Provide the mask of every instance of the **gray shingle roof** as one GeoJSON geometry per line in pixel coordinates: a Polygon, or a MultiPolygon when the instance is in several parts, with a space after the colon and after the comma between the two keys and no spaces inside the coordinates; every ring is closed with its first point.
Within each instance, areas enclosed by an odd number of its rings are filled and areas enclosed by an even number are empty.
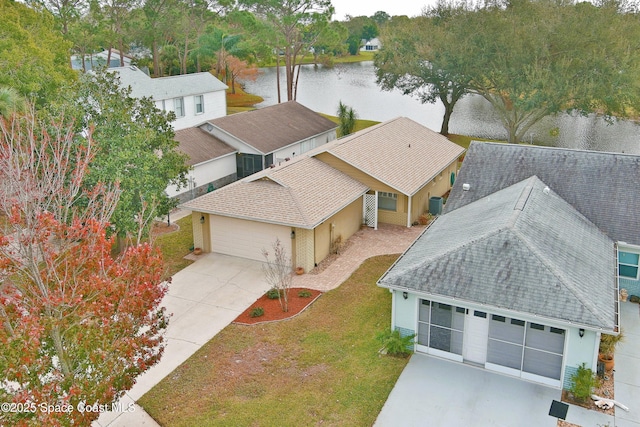
{"type": "Polygon", "coordinates": [[[173,76],[157,78],[153,79],[137,68],[128,66],[130,67],[123,67],[111,68],[107,71],[119,73],[121,83],[125,86],[130,86],[132,90],[131,96],[136,98],[149,97],[156,101],[210,92],[226,90],[227,86],[217,79],[211,73],[205,72],[173,76]]]}
{"type": "Polygon", "coordinates": [[[613,331],[616,325],[615,308],[616,303],[614,242],[554,192],[544,190],[545,184],[534,176],[441,216],[426,230],[379,281],[380,286],[412,290],[559,320],[589,327],[613,331]]]}
{"type": "Polygon", "coordinates": [[[207,132],[199,128],[195,127],[176,131],[174,139],[179,142],[178,150],[183,153],[187,154],[189,158],[188,164],[191,166],[224,156],[237,151],[207,132]]]}
{"type": "Polygon", "coordinates": [[[638,188],[640,184],[640,156],[635,155],[508,144],[473,142],[466,154],[464,162],[444,209],[444,213],[453,211],[535,174],[565,200],[614,240],[640,245],[640,222],[637,217],[640,207],[638,188]],[[470,184],[470,191],[461,191],[464,183],[470,184]]]}
{"type": "Polygon", "coordinates": [[[210,121],[210,123],[230,134],[264,154],[268,154],[279,149],[337,128],[336,124],[304,106],[294,101],[291,101],[259,109],[227,116],[210,121]]]}
{"type": "Polygon", "coordinates": [[[441,135],[408,118],[400,117],[379,124],[332,142],[328,145],[320,147],[319,150],[326,151],[406,195],[413,195],[459,157],[465,150],[441,135]]]}
{"type": "Polygon", "coordinates": [[[190,210],[264,222],[310,229],[314,228],[322,222],[363,195],[369,188],[345,174],[314,158],[302,155],[273,169],[267,169],[181,205],[190,210]]]}

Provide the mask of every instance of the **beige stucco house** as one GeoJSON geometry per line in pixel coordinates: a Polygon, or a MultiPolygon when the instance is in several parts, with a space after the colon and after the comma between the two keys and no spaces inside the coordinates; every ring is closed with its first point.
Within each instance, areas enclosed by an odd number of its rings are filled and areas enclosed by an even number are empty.
{"type": "Polygon", "coordinates": [[[194,245],[206,252],[215,252],[264,261],[261,249],[269,249],[275,240],[279,239],[291,257],[293,265],[309,271],[327,256],[337,241],[345,241],[365,223],[375,229],[379,222],[410,226],[428,209],[428,201],[431,196],[441,196],[450,189],[457,170],[458,158],[465,150],[444,137],[407,118],[397,118],[323,145],[272,168],[266,169],[186,203],[182,207],[193,211],[194,245]]]}

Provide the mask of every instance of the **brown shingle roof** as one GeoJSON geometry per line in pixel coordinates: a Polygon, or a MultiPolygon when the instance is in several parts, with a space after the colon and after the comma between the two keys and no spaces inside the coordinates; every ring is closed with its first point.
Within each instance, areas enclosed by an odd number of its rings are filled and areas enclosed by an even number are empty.
{"type": "Polygon", "coordinates": [[[195,127],[176,131],[174,139],[179,142],[178,150],[189,156],[188,164],[192,166],[210,160],[232,153],[237,151],[215,137],[199,128],[195,127]]]}
{"type": "Polygon", "coordinates": [[[345,174],[314,158],[299,156],[281,166],[263,171],[190,201],[183,205],[185,209],[239,218],[311,229],[354,201],[368,190],[366,186],[345,174]]]}
{"type": "Polygon", "coordinates": [[[260,109],[222,117],[209,122],[261,152],[267,154],[297,142],[337,128],[336,124],[295,101],[291,101],[260,109]]]}
{"type": "Polygon", "coordinates": [[[322,146],[314,153],[326,151],[406,195],[413,195],[459,157],[465,151],[462,147],[450,141],[445,137],[405,117],[400,117],[374,126],[322,146]]]}

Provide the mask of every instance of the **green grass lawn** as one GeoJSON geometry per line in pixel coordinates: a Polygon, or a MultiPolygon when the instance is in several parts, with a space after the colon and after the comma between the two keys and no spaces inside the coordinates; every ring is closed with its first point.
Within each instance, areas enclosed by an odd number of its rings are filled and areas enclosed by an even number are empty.
{"type": "Polygon", "coordinates": [[[178,231],[157,236],[154,242],[155,246],[159,247],[163,255],[168,276],[175,274],[193,262],[183,258],[190,253],[193,242],[192,217],[193,216],[190,215],[175,222],[180,226],[178,231]]]}
{"type": "Polygon", "coordinates": [[[150,415],[163,426],[283,426],[317,425],[330,426],[371,426],[408,360],[379,355],[380,343],[375,339],[376,333],[390,327],[391,296],[388,290],[376,287],[375,282],[398,256],[372,257],[338,288],[323,295],[308,309],[293,319],[265,325],[241,326],[232,324],[222,331],[160,383],[138,401],[150,415]]]}

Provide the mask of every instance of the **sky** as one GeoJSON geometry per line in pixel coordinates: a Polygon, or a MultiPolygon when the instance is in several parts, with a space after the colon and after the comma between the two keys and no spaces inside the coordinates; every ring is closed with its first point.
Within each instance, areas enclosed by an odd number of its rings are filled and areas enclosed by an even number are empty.
{"type": "Polygon", "coordinates": [[[345,15],[358,16],[371,16],[378,11],[386,11],[390,16],[399,15],[415,16],[420,14],[424,5],[432,5],[436,3],[436,0],[331,0],[336,12],[333,17],[334,20],[345,20],[345,15]]]}

